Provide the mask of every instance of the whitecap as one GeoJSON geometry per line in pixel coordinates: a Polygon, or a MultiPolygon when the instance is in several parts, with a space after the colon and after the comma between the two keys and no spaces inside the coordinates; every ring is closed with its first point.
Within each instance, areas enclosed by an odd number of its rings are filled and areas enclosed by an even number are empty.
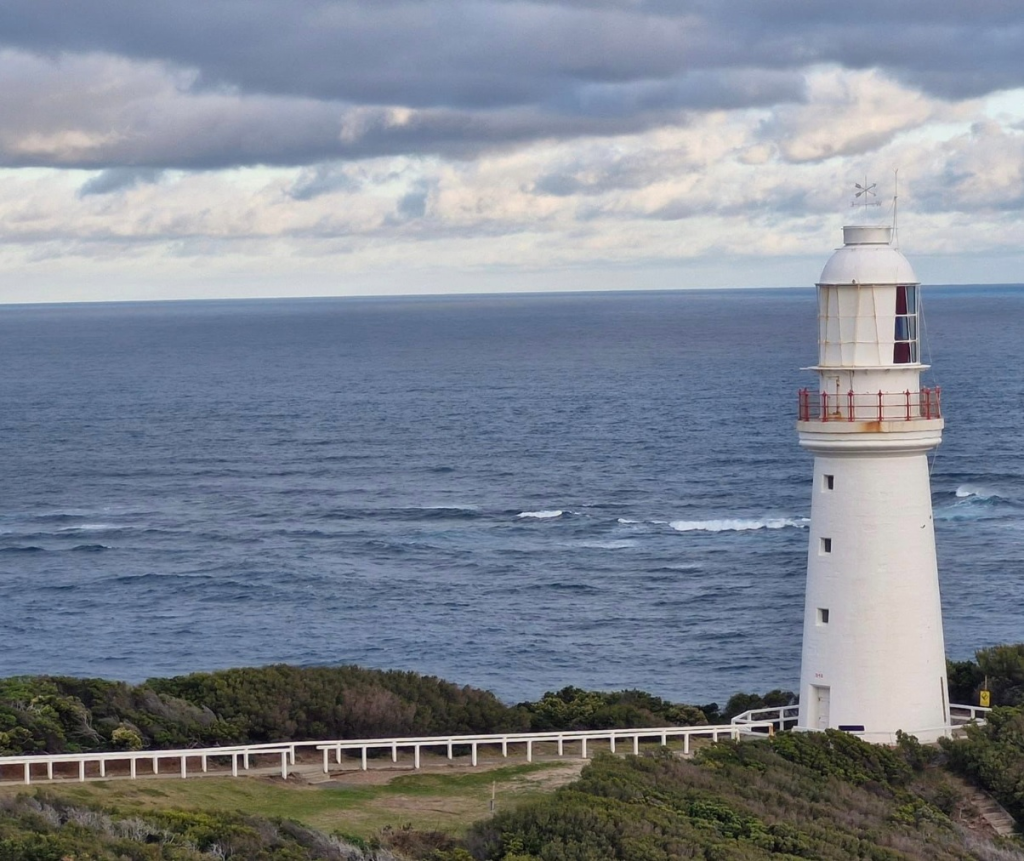
{"type": "Polygon", "coordinates": [[[526,511],[522,512],[517,515],[518,518],[543,519],[551,519],[560,517],[564,514],[563,510],[541,510],[537,511],[526,511]]]}
{"type": "Polygon", "coordinates": [[[980,485],[964,484],[957,487],[955,493],[956,497],[963,499],[974,497],[981,499],[1002,498],[1002,495],[994,489],[980,485]]]}
{"type": "Polygon", "coordinates": [[[632,519],[622,518],[618,518],[617,521],[619,524],[628,525],[632,525],[641,524],[643,521],[636,520],[632,519]]]}
{"type": "Polygon", "coordinates": [[[57,531],[63,533],[88,532],[108,531],[120,528],[114,525],[98,523],[96,524],[83,524],[58,528],[57,531]]]}
{"type": "Polygon", "coordinates": [[[806,528],[808,521],[804,519],[780,518],[765,518],[761,519],[719,519],[700,521],[671,521],[668,525],[673,529],[681,532],[698,531],[713,532],[736,531],[751,531],[763,529],[806,528]]]}

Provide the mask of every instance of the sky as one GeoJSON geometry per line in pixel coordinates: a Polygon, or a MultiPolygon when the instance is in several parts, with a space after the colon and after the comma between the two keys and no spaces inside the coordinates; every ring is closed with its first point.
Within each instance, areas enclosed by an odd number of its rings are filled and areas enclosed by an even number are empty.
{"type": "Polygon", "coordinates": [[[900,245],[924,283],[1020,283],[1024,279],[1024,16],[1017,0],[565,0],[0,0],[0,303],[203,298],[812,285],[846,223],[887,223],[897,189],[900,245]],[[851,208],[855,182],[876,184],[878,207],[851,208]]]}

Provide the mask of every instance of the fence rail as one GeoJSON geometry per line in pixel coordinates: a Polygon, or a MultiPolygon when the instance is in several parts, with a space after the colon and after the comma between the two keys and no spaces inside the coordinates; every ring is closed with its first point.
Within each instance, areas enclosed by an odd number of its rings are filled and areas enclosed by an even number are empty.
{"type": "Polygon", "coordinates": [[[971,722],[981,725],[985,724],[987,715],[991,710],[991,708],[970,705],[950,704],[950,711],[951,721],[954,726],[960,726],[971,722]]]}
{"type": "Polygon", "coordinates": [[[917,391],[862,393],[851,391],[844,393],[812,392],[806,388],[798,390],[798,420],[806,422],[854,422],[911,421],[941,419],[941,387],[929,388],[925,387],[917,391]]]}
{"type": "Polygon", "coordinates": [[[555,743],[558,756],[564,756],[566,744],[579,742],[580,757],[587,758],[588,744],[593,741],[606,741],[611,752],[616,753],[618,741],[632,741],[632,753],[637,754],[642,740],[656,740],[664,747],[670,739],[681,739],[683,743],[683,754],[690,754],[692,738],[708,738],[715,743],[723,736],[734,740],[758,731],[765,733],[771,731],[771,721],[760,721],[741,726],[733,724],[724,725],[577,731],[561,731],[537,733],[515,733],[500,735],[437,737],[418,739],[384,740],[344,740],[319,743],[315,746],[322,752],[324,773],[329,771],[329,754],[333,750],[336,764],[342,763],[342,753],[346,751],[360,751],[361,769],[366,770],[368,766],[367,758],[370,751],[391,749],[392,761],[397,762],[398,748],[411,748],[414,756],[414,768],[420,768],[420,752],[423,747],[446,747],[447,759],[452,759],[455,746],[470,747],[471,766],[478,765],[478,748],[484,745],[501,746],[502,756],[507,756],[509,745],[524,745],[527,761],[532,761],[534,744],[555,743]]]}
{"type": "MultiPolygon", "coordinates": [[[[796,725],[799,715],[799,705],[756,709],[749,710],[733,717],[731,722],[735,725],[746,726],[768,722],[778,731],[789,729],[796,725]]],[[[950,727],[958,727],[972,722],[984,726],[986,716],[992,709],[984,707],[958,704],[950,704],[950,727]]]]}
{"type": "Polygon", "coordinates": [[[275,765],[279,760],[281,777],[286,778],[296,763],[296,752],[302,750],[316,750],[322,752],[324,772],[329,770],[329,752],[334,751],[337,764],[341,765],[343,752],[359,751],[361,768],[367,769],[369,752],[390,750],[392,761],[397,762],[400,751],[412,751],[414,769],[421,768],[421,750],[425,748],[444,748],[449,759],[453,759],[455,747],[469,747],[471,766],[477,766],[480,746],[500,747],[502,756],[508,756],[509,745],[523,745],[528,761],[532,761],[535,744],[554,743],[559,756],[565,756],[565,744],[579,742],[581,757],[588,757],[588,743],[605,741],[614,754],[618,740],[632,741],[632,752],[637,753],[642,740],[657,740],[663,747],[671,739],[682,739],[684,753],[690,753],[692,738],[709,738],[715,742],[723,738],[735,739],[757,732],[770,732],[771,721],[754,722],[744,725],[724,725],[551,732],[311,741],[187,749],[0,756],[0,784],[16,782],[27,784],[40,780],[55,781],[55,766],[77,764],[77,779],[84,782],[88,777],[136,779],[139,775],[139,762],[149,765],[152,775],[160,774],[161,763],[173,762],[181,778],[210,771],[210,766],[230,758],[230,770],[217,768],[217,772],[238,777],[241,769],[247,771],[260,759],[271,757],[275,765]],[[107,773],[111,765],[127,766],[127,773],[107,773]]]}
{"type": "Polygon", "coordinates": [[[733,717],[731,722],[735,725],[746,726],[756,723],[770,722],[775,730],[781,731],[792,727],[796,722],[799,716],[799,705],[789,705],[787,706],[755,709],[749,710],[733,717]]]}
{"type": "MultiPolygon", "coordinates": [[[[723,738],[736,740],[746,736],[762,735],[794,727],[800,707],[794,706],[750,710],[734,717],[730,724],[723,725],[519,733],[309,741],[181,749],[0,756],[0,783],[30,783],[41,780],[54,781],[56,766],[77,766],[77,779],[82,782],[90,778],[139,778],[141,762],[154,775],[160,775],[161,764],[174,763],[174,771],[182,778],[209,772],[211,764],[220,766],[230,759],[230,768],[215,768],[217,773],[236,777],[269,758],[285,779],[296,764],[297,750],[317,751],[321,754],[324,773],[329,773],[331,752],[337,765],[342,765],[343,755],[358,752],[361,770],[367,770],[370,753],[389,750],[393,764],[398,762],[400,752],[412,752],[414,769],[421,769],[421,752],[424,748],[443,749],[452,761],[456,747],[469,748],[471,766],[478,766],[480,747],[500,748],[502,757],[507,757],[511,746],[522,745],[527,761],[532,761],[537,744],[555,745],[558,756],[566,756],[566,745],[578,744],[580,757],[587,758],[590,744],[605,741],[613,754],[619,742],[631,743],[631,752],[637,754],[643,741],[667,745],[670,740],[682,740],[684,754],[691,753],[693,739],[706,738],[715,743],[723,738]],[[108,766],[127,766],[127,773],[108,773],[108,766]]],[[[950,704],[951,721],[954,727],[972,722],[983,724],[989,709],[976,706],[950,704]]]]}

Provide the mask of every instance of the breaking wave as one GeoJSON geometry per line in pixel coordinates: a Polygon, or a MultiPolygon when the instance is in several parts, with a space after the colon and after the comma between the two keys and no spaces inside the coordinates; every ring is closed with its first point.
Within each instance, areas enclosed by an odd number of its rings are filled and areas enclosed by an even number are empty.
{"type": "Polygon", "coordinates": [[[981,485],[967,484],[963,484],[958,486],[955,492],[955,497],[963,499],[974,497],[980,499],[1004,498],[1002,494],[992,488],[981,485]]]}
{"type": "Polygon", "coordinates": [[[681,520],[671,521],[668,525],[673,529],[680,532],[700,531],[709,532],[752,531],[764,529],[806,528],[809,522],[806,518],[795,519],[789,518],[765,518],[761,519],[721,519],[698,521],[687,521],[681,520]]]}
{"type": "Polygon", "coordinates": [[[562,510],[540,510],[538,511],[526,511],[518,513],[516,518],[531,519],[553,519],[561,517],[565,512],[562,510]]]}

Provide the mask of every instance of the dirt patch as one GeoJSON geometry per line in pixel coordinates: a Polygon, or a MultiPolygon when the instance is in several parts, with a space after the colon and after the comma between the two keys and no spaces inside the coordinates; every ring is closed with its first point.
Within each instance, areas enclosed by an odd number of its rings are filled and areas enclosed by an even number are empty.
{"type": "MultiPolygon", "coordinates": [[[[493,771],[515,764],[505,759],[482,762],[476,767],[465,764],[426,765],[420,769],[372,767],[366,771],[358,770],[348,770],[331,773],[330,777],[311,773],[301,775],[302,779],[317,788],[341,788],[357,786],[381,786],[403,777],[414,775],[432,775],[455,776],[493,771]]],[[[502,783],[525,782],[540,790],[549,791],[570,782],[578,776],[587,761],[580,759],[552,761],[548,767],[516,776],[502,783]]]]}

